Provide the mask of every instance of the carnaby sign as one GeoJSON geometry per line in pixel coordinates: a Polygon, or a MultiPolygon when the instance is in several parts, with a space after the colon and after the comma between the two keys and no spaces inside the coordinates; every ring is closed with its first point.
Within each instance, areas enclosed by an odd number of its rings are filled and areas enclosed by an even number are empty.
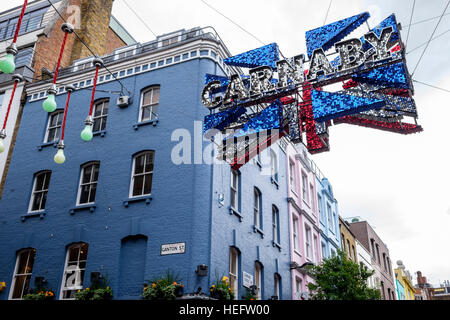
{"type": "Polygon", "coordinates": [[[206,135],[215,130],[225,134],[221,156],[236,169],[284,135],[295,143],[306,142],[309,152],[314,153],[329,151],[328,127],[333,124],[346,123],[404,134],[418,133],[423,129],[416,123],[404,122],[405,117],[417,118],[416,106],[413,99],[414,89],[406,64],[404,47],[400,32],[401,28],[393,14],[359,38],[343,40],[356,29],[366,22],[370,15],[366,12],[306,32],[307,53],[281,59],[278,45],[274,43],[225,59],[224,63],[235,68],[236,73],[230,76],[206,74],[205,79],[206,85],[202,93],[202,102],[212,113],[204,118],[203,130],[206,135]],[[343,91],[329,91],[326,86],[342,82],[343,91]],[[258,136],[263,133],[270,139],[262,144],[258,136]],[[237,141],[245,137],[245,143],[237,141]],[[274,130],[279,133],[272,138],[274,130]],[[248,69],[246,74],[241,69],[248,69]]]}

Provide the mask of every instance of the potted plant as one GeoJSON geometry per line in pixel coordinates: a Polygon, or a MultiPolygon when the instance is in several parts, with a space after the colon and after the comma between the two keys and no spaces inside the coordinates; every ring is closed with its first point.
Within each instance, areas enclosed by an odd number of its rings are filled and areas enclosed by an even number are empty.
{"type": "Polygon", "coordinates": [[[254,292],[254,290],[246,288],[246,295],[241,297],[243,298],[241,299],[248,300],[257,300],[257,296],[254,292]]]}
{"type": "Polygon", "coordinates": [[[184,293],[184,285],[180,283],[180,280],[178,279],[178,275],[174,275],[169,269],[166,276],[155,279],[151,281],[151,285],[145,286],[143,292],[142,296],[144,300],[173,300],[177,297],[181,297],[184,293]]]}
{"type": "Polygon", "coordinates": [[[50,290],[43,289],[39,290],[31,290],[30,293],[27,294],[23,296],[23,300],[50,300],[54,299],[55,294],[54,294],[53,290],[50,290]]]}
{"type": "Polygon", "coordinates": [[[229,285],[229,278],[225,276],[223,276],[221,280],[217,279],[215,284],[213,284],[210,288],[210,294],[211,298],[219,300],[234,300],[234,294],[231,289],[229,285]]]}
{"type": "Polygon", "coordinates": [[[112,289],[108,286],[105,287],[87,288],[79,290],[75,293],[75,299],[78,300],[82,301],[103,300],[111,300],[113,297],[113,293],[112,289]]]}

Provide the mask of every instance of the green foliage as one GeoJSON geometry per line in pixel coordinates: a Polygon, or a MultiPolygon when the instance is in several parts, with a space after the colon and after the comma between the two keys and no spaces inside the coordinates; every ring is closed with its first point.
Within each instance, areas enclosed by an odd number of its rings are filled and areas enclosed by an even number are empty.
{"type": "Polygon", "coordinates": [[[215,299],[222,300],[234,300],[235,295],[234,294],[231,289],[229,285],[229,278],[225,276],[224,275],[220,281],[217,277],[215,284],[213,284],[210,288],[210,296],[215,299]]]}
{"type": "Polygon", "coordinates": [[[183,284],[179,283],[179,279],[178,275],[174,275],[169,269],[165,277],[162,277],[152,280],[152,285],[144,287],[144,290],[142,295],[144,300],[172,300],[176,299],[175,290],[178,287],[183,287],[183,284]]]}
{"type": "Polygon", "coordinates": [[[75,299],[82,301],[105,300],[111,300],[113,297],[113,290],[107,285],[108,283],[107,276],[103,276],[105,277],[98,282],[100,283],[92,284],[90,288],[88,287],[82,290],[78,290],[75,294],[75,299]]]}
{"type": "Polygon", "coordinates": [[[75,299],[78,300],[83,301],[104,300],[111,300],[113,296],[113,292],[111,288],[108,286],[104,288],[86,288],[83,290],[78,290],[75,294],[75,299]]]}
{"type": "Polygon", "coordinates": [[[50,300],[54,299],[54,292],[51,290],[40,290],[42,291],[30,292],[30,293],[23,296],[23,300],[50,300]]]}
{"type": "Polygon", "coordinates": [[[347,259],[345,253],[340,251],[338,255],[329,259],[325,259],[321,265],[310,267],[308,271],[315,280],[315,283],[309,283],[308,287],[311,293],[311,300],[380,300],[381,296],[379,290],[367,287],[367,279],[374,274],[366,270],[366,268],[362,268],[357,264],[347,259]]]}
{"type": "Polygon", "coordinates": [[[253,294],[252,293],[250,289],[246,288],[246,295],[242,297],[245,300],[257,300],[257,296],[253,294]]]}

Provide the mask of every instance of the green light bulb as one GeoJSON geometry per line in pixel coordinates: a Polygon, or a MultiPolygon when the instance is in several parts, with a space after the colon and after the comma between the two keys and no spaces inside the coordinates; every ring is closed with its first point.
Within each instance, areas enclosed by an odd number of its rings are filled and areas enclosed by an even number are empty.
{"type": "Polygon", "coordinates": [[[81,137],[83,141],[87,142],[91,141],[93,137],[92,126],[87,124],[81,133],[81,137]]]}
{"type": "Polygon", "coordinates": [[[59,149],[55,156],[54,157],[54,162],[57,164],[63,164],[65,161],[66,160],[63,149],[59,149]]]}
{"type": "Polygon", "coordinates": [[[55,99],[55,95],[53,94],[49,94],[47,98],[43,103],[43,108],[46,112],[50,113],[56,110],[57,106],[55,99]]]}
{"type": "Polygon", "coordinates": [[[3,140],[5,139],[1,138],[0,139],[0,153],[4,152],[5,148],[5,147],[3,140]]]}
{"type": "Polygon", "coordinates": [[[0,69],[3,73],[8,74],[10,74],[14,72],[15,70],[15,59],[14,55],[9,53],[9,54],[6,55],[4,59],[0,61],[0,69]]]}

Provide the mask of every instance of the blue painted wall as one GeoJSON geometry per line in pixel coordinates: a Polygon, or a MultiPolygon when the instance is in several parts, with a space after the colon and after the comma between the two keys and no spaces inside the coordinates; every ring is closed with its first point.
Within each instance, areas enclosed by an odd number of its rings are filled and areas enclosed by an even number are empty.
{"type": "MultiPolygon", "coordinates": [[[[176,143],[171,141],[171,133],[178,128],[187,129],[194,138],[194,121],[201,121],[208,111],[199,101],[206,73],[220,73],[216,64],[209,59],[198,59],[122,79],[125,86],[132,91],[133,101],[129,108],[122,109],[116,106],[117,95],[98,91],[95,98],[110,98],[109,112],[105,137],[97,136],[89,143],[83,142],[79,136],[89,109],[91,90],[79,90],[72,94],[66,130],[65,148],[66,161],[65,165],[56,165],[52,159],[57,150],[52,146],[44,146],[40,152],[37,148],[43,143],[48,117],[41,107],[42,100],[26,103],[0,206],[0,281],[6,281],[8,286],[0,295],[0,299],[8,299],[18,249],[31,247],[37,249],[32,279],[33,288],[35,276],[45,276],[49,287],[59,295],[68,245],[82,241],[89,243],[89,248],[84,287],[90,285],[89,274],[98,270],[107,277],[116,297],[140,299],[136,289],[123,285],[123,281],[139,283],[143,273],[144,280],[150,280],[159,275],[164,275],[169,267],[178,274],[185,286],[185,292],[191,292],[200,287],[206,292],[218,274],[228,274],[229,247],[234,244],[241,252],[241,270],[254,274],[254,261],[259,260],[264,266],[264,298],[273,296],[273,273],[278,272],[282,278],[282,297],[289,299],[289,253],[285,166],[284,153],[279,151],[279,190],[270,181],[270,177],[258,175],[258,168],[251,164],[242,169],[242,206],[243,222],[228,214],[230,177],[229,165],[174,165],[171,160],[171,152],[176,143]],[[155,150],[155,159],[151,202],[134,202],[125,207],[123,203],[128,199],[133,155],[142,150],[155,150]],[[72,215],[68,212],[75,207],[81,165],[93,160],[100,161],[100,168],[95,211],[81,210],[72,215]],[[161,86],[159,121],[156,126],[148,125],[135,130],[132,126],[137,123],[141,89],[157,84],[161,86]],[[48,193],[45,216],[21,219],[27,212],[35,173],[42,170],[51,170],[52,174],[48,193]],[[264,239],[252,231],[253,185],[263,192],[264,239]],[[281,251],[271,244],[271,204],[276,204],[280,211],[281,251]],[[161,244],[186,242],[186,253],[180,255],[160,256],[161,244]],[[195,270],[198,264],[208,264],[209,277],[197,277],[195,270]],[[217,204],[217,192],[225,193],[225,206],[220,208],[217,204]],[[127,237],[141,236],[137,243],[123,242],[127,237]],[[139,252],[146,252],[143,259],[129,259],[139,252]],[[123,268],[128,269],[137,275],[127,275],[123,268]]],[[[117,82],[99,84],[98,90],[115,91],[121,89],[117,82]]],[[[65,106],[66,94],[56,98],[59,107],[65,106]]],[[[239,297],[245,293],[241,286],[239,297]]],[[[203,148],[209,144],[204,140],[203,148]]]]}
{"type": "Polygon", "coordinates": [[[318,202],[320,208],[320,222],[321,240],[322,244],[325,244],[326,254],[323,254],[323,258],[330,258],[332,250],[336,252],[341,249],[340,239],[339,222],[339,218],[338,203],[334,196],[332,187],[327,178],[323,178],[321,181],[316,174],[316,182],[318,195],[320,195],[322,201],[318,202]],[[333,218],[333,226],[330,226],[328,220],[327,203],[331,205],[332,213],[334,210],[335,214],[333,218]]]}

